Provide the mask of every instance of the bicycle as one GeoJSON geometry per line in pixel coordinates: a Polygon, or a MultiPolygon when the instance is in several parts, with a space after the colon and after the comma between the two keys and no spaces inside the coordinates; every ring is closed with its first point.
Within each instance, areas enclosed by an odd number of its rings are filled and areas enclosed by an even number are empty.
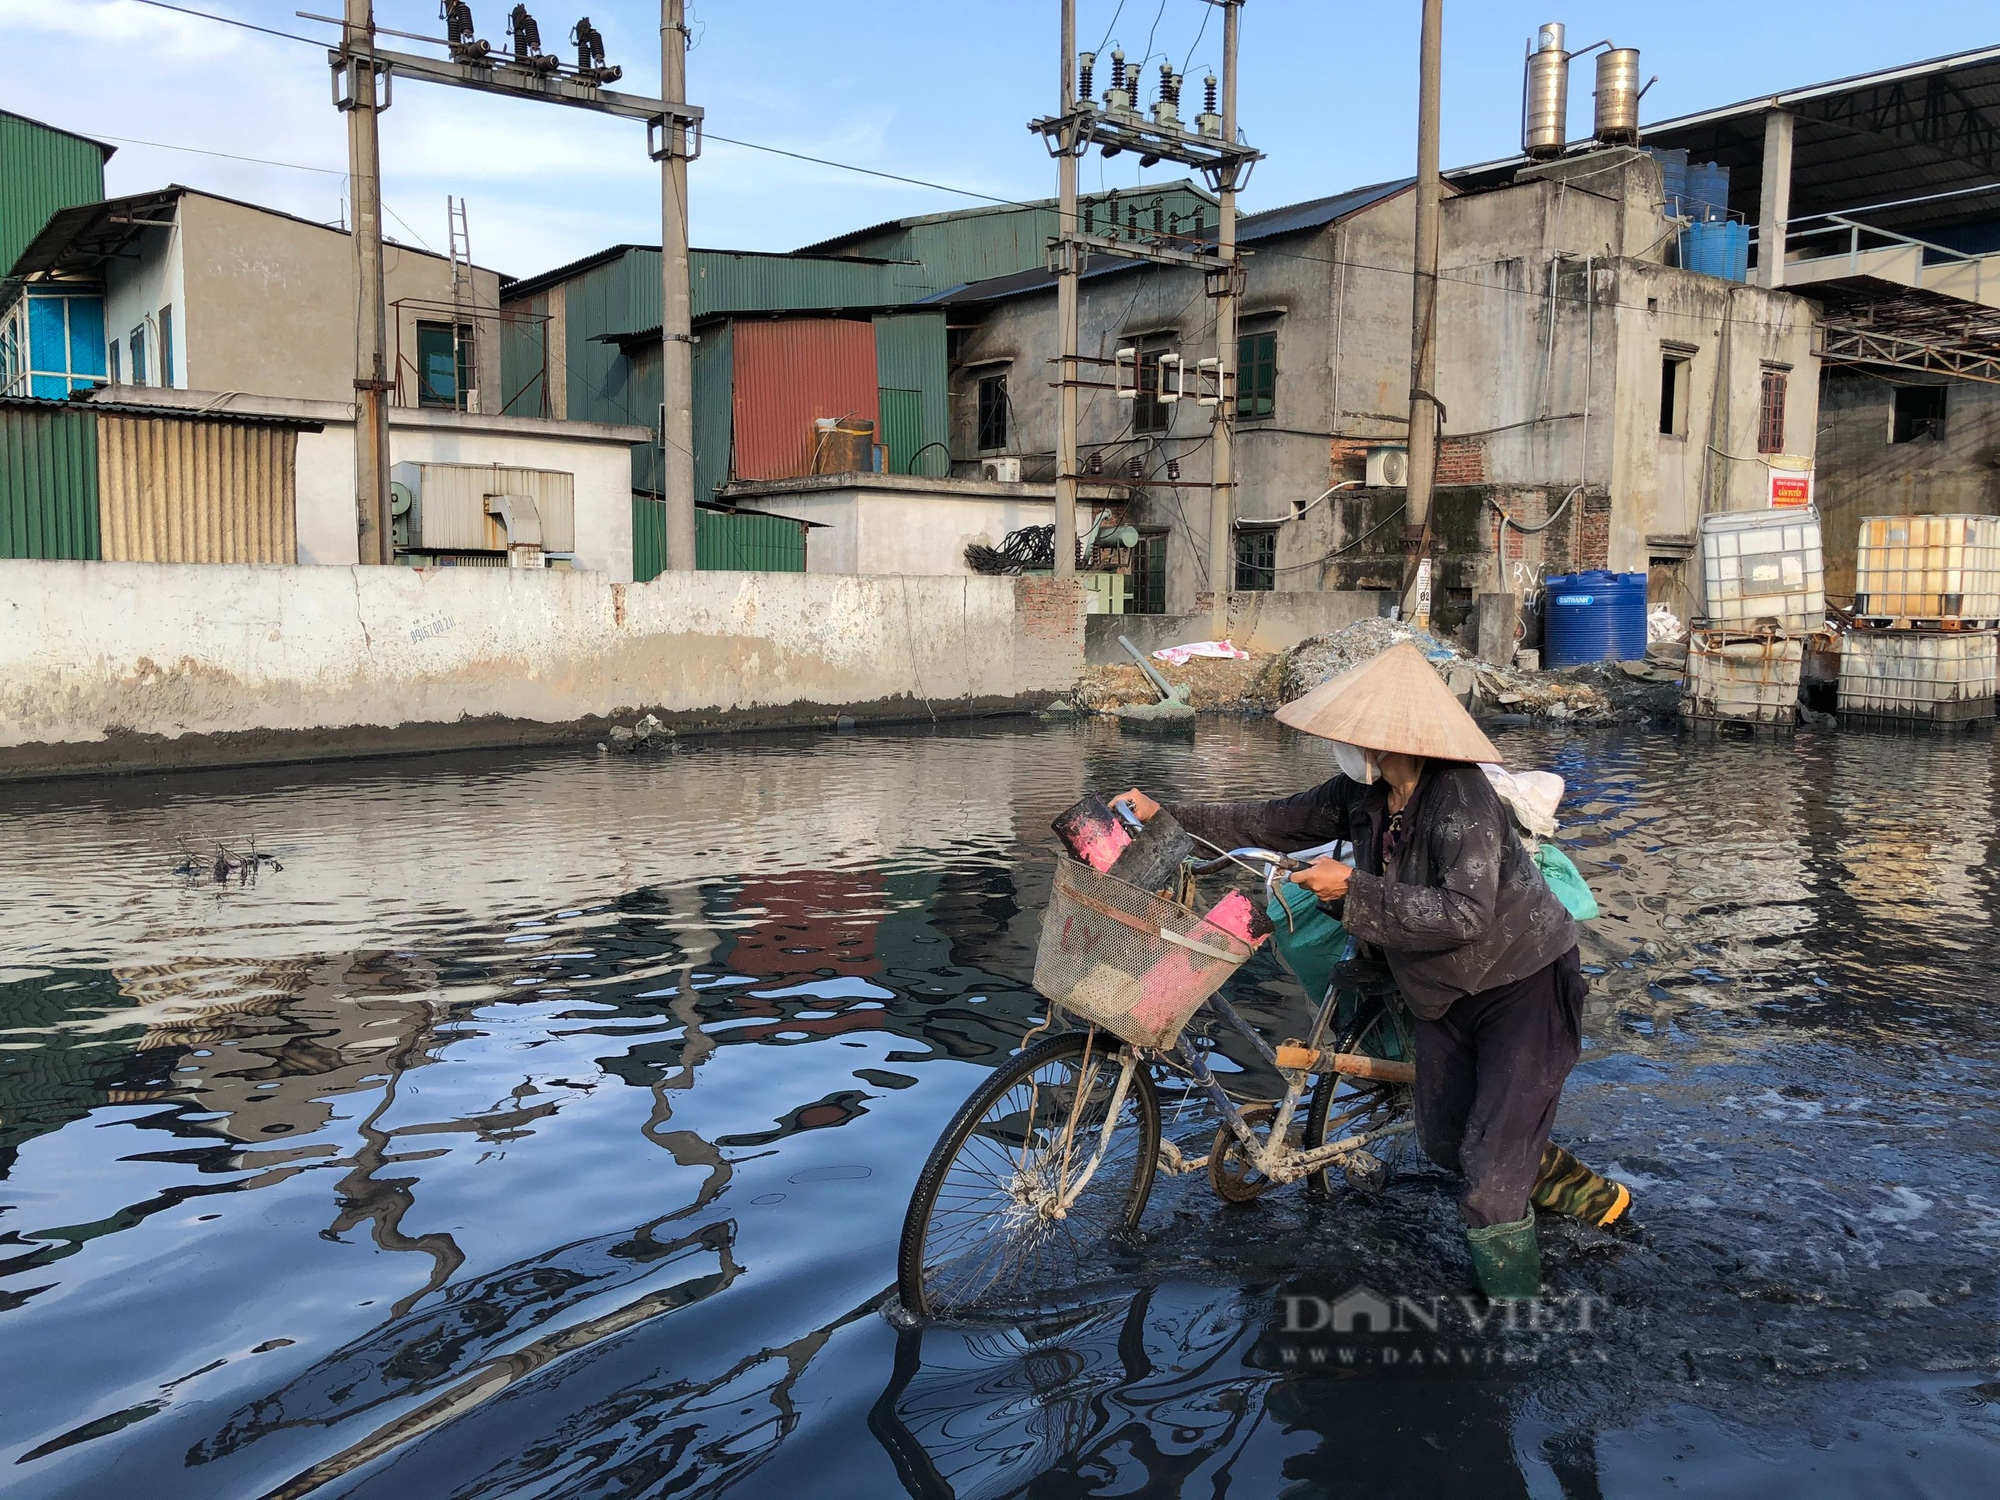
{"type": "MultiPolygon", "coordinates": [[[[1334,1169],[1360,1192],[1380,1193],[1412,1132],[1413,1047],[1406,1012],[1386,971],[1345,963],[1318,1002],[1308,1036],[1271,1045],[1217,992],[1255,948],[1184,905],[1063,858],[1044,920],[1034,984],[1050,1005],[1047,1027],[1067,1011],[1082,1024],[1028,1044],[966,1099],[933,1147],[913,1193],[899,1242],[898,1287],[905,1309],[919,1316],[945,1316],[1094,1278],[1094,1256],[1138,1229],[1157,1174],[1207,1172],[1210,1186],[1226,1203],[1245,1203],[1299,1180],[1325,1195],[1334,1169]],[[1230,1096],[1184,1028],[1202,1008],[1247,1040],[1285,1082],[1281,1098],[1243,1102],[1230,1096]],[[1221,1117],[1208,1154],[1190,1158],[1162,1134],[1160,1078],[1180,1078],[1221,1117]]],[[[1188,865],[1184,888],[1231,863],[1261,871],[1267,893],[1299,862],[1273,851],[1248,847],[1188,865]]]]}

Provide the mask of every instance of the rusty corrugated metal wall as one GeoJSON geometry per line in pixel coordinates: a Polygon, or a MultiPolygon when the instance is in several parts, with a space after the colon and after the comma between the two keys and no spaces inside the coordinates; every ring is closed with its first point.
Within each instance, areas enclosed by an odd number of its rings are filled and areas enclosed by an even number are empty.
{"type": "Polygon", "coordinates": [[[761,321],[742,319],[734,323],[733,474],[740,479],[790,478],[811,473],[815,418],[858,418],[874,423],[879,440],[877,353],[873,323],[827,318],[798,318],[761,321]]]}
{"type": "Polygon", "coordinates": [[[170,562],[296,563],[295,430],[271,425],[240,422],[158,419],[106,414],[99,418],[98,483],[103,557],[107,560],[170,562]]]}

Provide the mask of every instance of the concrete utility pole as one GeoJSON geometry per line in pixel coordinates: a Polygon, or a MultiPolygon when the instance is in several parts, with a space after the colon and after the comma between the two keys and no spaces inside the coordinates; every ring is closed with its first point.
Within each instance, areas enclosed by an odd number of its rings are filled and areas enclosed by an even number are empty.
{"type": "MultiPolygon", "coordinates": [[[[1233,165],[1218,176],[1219,211],[1217,253],[1222,283],[1216,302],[1218,404],[1214,423],[1209,552],[1215,635],[1220,638],[1228,630],[1228,596],[1235,584],[1233,445],[1239,359],[1237,312],[1244,277],[1236,255],[1238,169],[1233,165]]],[[[1239,0],[1222,0],[1224,19],[1224,49],[1221,99],[1223,141],[1234,144],[1237,130],[1237,69],[1239,0]]]]}
{"type": "Polygon", "coordinates": [[[1758,237],[1759,283],[1770,289],[1785,285],[1785,252],[1790,206],[1795,116],[1782,110],[1773,110],[1765,115],[1758,237]]]}
{"type": "MultiPolygon", "coordinates": [[[[341,46],[329,51],[337,106],[348,114],[358,294],[356,468],[359,557],[363,563],[394,561],[389,516],[387,397],[394,383],[389,379],[381,245],[379,148],[376,117],[388,104],[391,72],[410,79],[588,110],[646,123],[651,156],[663,163],[663,466],[668,567],[687,570],[695,566],[692,448],[690,300],[687,265],[687,163],[700,153],[702,111],[683,102],[686,44],[683,0],[661,0],[663,99],[613,92],[623,67],[605,64],[601,37],[583,21],[572,35],[579,52],[573,67],[542,48],[533,19],[517,6],[523,27],[514,33],[515,52],[499,51],[453,22],[445,59],[378,48],[370,0],[345,0],[341,46]]],[[[418,41],[438,40],[392,30],[418,41]]]]}
{"type": "Polygon", "coordinates": [[[1405,577],[1406,594],[1413,589],[1422,554],[1428,551],[1430,514],[1437,462],[1438,407],[1435,395],[1437,280],[1441,186],[1439,164],[1442,0],[1424,0],[1421,21],[1418,151],[1415,204],[1412,346],[1405,535],[1413,543],[1405,577]]]}
{"type": "Polygon", "coordinates": [[[356,363],[355,484],[358,562],[384,565],[392,561],[389,471],[387,335],[381,223],[378,115],[387,102],[377,94],[383,74],[375,59],[372,0],[345,0],[343,42],[336,68],[344,71],[345,91],[337,91],[339,107],[347,114],[352,212],[351,236],[356,264],[356,363]]]}
{"type": "MultiPolygon", "coordinates": [[[[696,569],[696,506],[692,429],[692,353],[686,127],[671,120],[664,132],[662,166],[662,486],[665,514],[664,561],[669,571],[696,569]]],[[[683,0],[661,0],[661,97],[677,101],[685,96],[687,37],[683,0]]]]}
{"type": "Polygon", "coordinates": [[[1056,578],[1068,578],[1075,574],[1079,454],[1079,408],[1078,373],[1080,248],[1072,239],[1078,233],[1077,83],[1075,0],[1062,0],[1060,94],[1058,247],[1059,399],[1059,426],[1053,538],[1053,565],[1056,578]]]}

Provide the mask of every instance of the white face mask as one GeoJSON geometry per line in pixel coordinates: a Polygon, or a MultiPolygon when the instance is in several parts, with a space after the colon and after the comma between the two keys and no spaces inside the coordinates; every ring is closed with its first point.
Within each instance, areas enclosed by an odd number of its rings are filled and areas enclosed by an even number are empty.
{"type": "Polygon", "coordinates": [[[1361,747],[1343,742],[1334,742],[1335,756],[1340,769],[1348,778],[1362,785],[1371,785],[1379,779],[1380,772],[1373,753],[1361,747]]]}

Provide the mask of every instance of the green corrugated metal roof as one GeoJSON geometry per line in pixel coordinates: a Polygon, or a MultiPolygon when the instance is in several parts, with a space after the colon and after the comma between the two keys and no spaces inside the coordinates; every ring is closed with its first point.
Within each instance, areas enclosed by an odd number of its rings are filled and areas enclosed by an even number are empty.
{"type": "Polygon", "coordinates": [[[113,148],[14,114],[0,111],[0,267],[10,267],[53,215],[63,209],[104,198],[103,163],[113,148]]]}

